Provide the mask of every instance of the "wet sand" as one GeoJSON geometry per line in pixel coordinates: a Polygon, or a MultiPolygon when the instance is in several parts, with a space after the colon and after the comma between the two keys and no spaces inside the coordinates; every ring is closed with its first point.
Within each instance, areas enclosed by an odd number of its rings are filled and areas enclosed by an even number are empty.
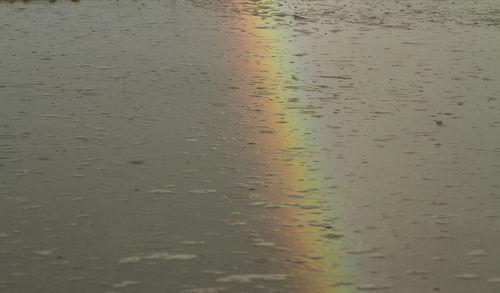
{"type": "Polygon", "coordinates": [[[0,292],[399,292],[500,292],[500,182],[500,58],[500,12],[497,1],[292,1],[150,1],[56,1],[0,2],[0,292]]]}

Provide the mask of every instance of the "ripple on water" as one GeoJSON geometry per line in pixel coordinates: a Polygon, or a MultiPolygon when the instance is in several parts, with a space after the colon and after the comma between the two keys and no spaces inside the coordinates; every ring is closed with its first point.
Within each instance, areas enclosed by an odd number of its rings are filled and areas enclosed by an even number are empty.
{"type": "Polygon", "coordinates": [[[481,277],[475,274],[469,273],[465,274],[462,274],[456,275],[456,278],[464,280],[477,280],[481,278],[481,277]]]}
{"type": "Polygon", "coordinates": [[[261,281],[281,281],[286,280],[287,276],[286,274],[243,274],[239,275],[231,275],[224,277],[219,278],[215,281],[219,282],[228,283],[232,282],[237,283],[249,283],[256,280],[261,281]]]}
{"type": "Polygon", "coordinates": [[[112,287],[117,288],[125,288],[131,286],[133,286],[141,284],[141,283],[137,281],[126,280],[121,282],[113,284],[112,287]]]}
{"type": "Polygon", "coordinates": [[[182,292],[187,293],[213,293],[220,292],[226,290],[227,290],[227,288],[221,287],[209,287],[207,288],[195,288],[183,290],[182,292]]]}
{"type": "Polygon", "coordinates": [[[143,260],[163,260],[167,261],[174,260],[189,260],[198,257],[197,255],[191,254],[170,254],[166,252],[156,252],[149,255],[143,256],[131,256],[122,258],[118,260],[118,262],[124,264],[131,263],[135,263],[139,262],[143,260]]]}

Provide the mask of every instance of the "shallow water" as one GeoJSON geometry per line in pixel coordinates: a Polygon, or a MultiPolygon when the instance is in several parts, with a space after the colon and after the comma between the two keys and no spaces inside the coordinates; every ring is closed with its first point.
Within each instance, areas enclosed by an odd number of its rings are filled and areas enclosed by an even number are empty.
{"type": "Polygon", "coordinates": [[[499,240],[500,177],[500,58],[500,12],[496,1],[259,1],[148,1],[44,1],[0,1],[0,292],[500,292],[499,240]]]}

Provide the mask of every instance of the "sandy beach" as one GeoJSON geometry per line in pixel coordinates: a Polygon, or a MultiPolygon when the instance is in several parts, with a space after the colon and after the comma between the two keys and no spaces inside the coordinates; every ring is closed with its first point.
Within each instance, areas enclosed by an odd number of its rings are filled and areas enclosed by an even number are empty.
{"type": "Polygon", "coordinates": [[[357,1],[349,0],[209,0],[121,0],[41,1],[0,1],[0,293],[65,292],[178,292],[182,293],[249,292],[319,293],[380,292],[402,293],[443,292],[500,292],[500,29],[500,5],[497,0],[468,1],[394,0],[357,1]]]}

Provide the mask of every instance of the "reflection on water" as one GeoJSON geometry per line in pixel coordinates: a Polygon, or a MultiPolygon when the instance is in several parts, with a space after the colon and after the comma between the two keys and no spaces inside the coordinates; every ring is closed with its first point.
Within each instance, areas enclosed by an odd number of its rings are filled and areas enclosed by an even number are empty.
{"type": "Polygon", "coordinates": [[[498,235],[499,163],[498,78],[499,15],[492,0],[476,3],[461,1],[374,2],[330,1],[122,1],[13,1],[0,1],[0,55],[0,172],[0,264],[0,292],[123,292],[378,292],[498,292],[498,235]]]}
{"type": "MultiPolygon", "coordinates": [[[[338,230],[338,224],[333,219],[332,202],[328,197],[328,186],[334,185],[331,180],[325,179],[328,175],[322,173],[320,161],[325,159],[316,141],[318,137],[310,132],[311,124],[301,111],[306,110],[307,106],[299,102],[304,96],[289,88],[295,84],[292,77],[296,70],[294,62],[300,60],[291,54],[295,46],[287,42],[289,36],[285,35],[286,31],[279,29],[280,23],[264,16],[272,16],[279,7],[274,2],[267,5],[240,1],[233,4],[233,9],[251,12],[234,19],[230,18],[224,25],[232,28],[237,32],[228,35],[227,45],[228,59],[237,86],[230,95],[246,109],[243,118],[255,130],[249,135],[252,139],[252,159],[264,163],[258,172],[265,175],[259,178],[267,183],[266,192],[257,204],[270,210],[269,215],[273,217],[272,236],[280,243],[277,254],[299,282],[295,282],[298,290],[305,292],[327,292],[331,286],[340,284],[339,279],[347,279],[343,272],[345,265],[339,259],[339,240],[343,236],[338,230]]],[[[336,292],[344,291],[339,287],[336,292]]]]}

